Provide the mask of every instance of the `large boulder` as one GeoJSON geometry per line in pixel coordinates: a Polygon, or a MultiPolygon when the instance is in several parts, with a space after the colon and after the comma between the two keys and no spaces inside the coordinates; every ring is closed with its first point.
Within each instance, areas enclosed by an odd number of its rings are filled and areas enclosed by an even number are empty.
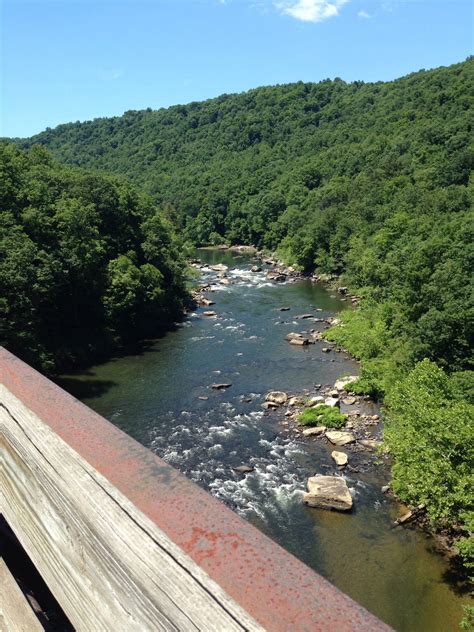
{"type": "Polygon", "coordinates": [[[317,475],[309,478],[307,482],[308,492],[303,495],[303,502],[311,507],[341,511],[349,511],[352,507],[353,501],[345,480],[341,477],[337,476],[331,476],[317,475]]]}
{"type": "Polygon", "coordinates": [[[276,404],[281,405],[285,404],[288,400],[288,396],[287,393],[279,391],[272,391],[267,394],[264,401],[271,402],[272,402],[276,404]]]}
{"type": "Polygon", "coordinates": [[[340,446],[346,445],[355,442],[355,437],[353,433],[345,431],[327,431],[325,435],[332,444],[340,446]]]}

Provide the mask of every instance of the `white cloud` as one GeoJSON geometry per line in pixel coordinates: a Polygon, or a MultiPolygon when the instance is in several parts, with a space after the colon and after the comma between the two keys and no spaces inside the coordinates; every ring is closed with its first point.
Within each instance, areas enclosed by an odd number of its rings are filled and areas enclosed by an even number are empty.
{"type": "Polygon", "coordinates": [[[276,7],[282,14],[289,15],[296,19],[308,22],[320,22],[328,18],[339,15],[339,9],[350,0],[287,0],[282,2],[273,2],[276,7]]]}
{"type": "Polygon", "coordinates": [[[372,17],[370,14],[363,10],[360,10],[357,15],[362,18],[364,18],[368,19],[372,17]]]}

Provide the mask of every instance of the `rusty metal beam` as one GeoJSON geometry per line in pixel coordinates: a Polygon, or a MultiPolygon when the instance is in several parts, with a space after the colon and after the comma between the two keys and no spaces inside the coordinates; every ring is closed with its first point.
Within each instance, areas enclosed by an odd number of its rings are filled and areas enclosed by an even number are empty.
{"type": "Polygon", "coordinates": [[[6,350],[0,347],[0,382],[38,416],[58,435],[105,477],[191,557],[195,562],[256,620],[269,631],[311,632],[382,631],[390,628],[232,511],[144,447],[6,350]]]}

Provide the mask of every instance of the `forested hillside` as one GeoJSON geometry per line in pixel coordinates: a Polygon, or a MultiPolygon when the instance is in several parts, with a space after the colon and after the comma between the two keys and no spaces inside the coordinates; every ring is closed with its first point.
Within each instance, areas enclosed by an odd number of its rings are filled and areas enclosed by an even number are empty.
{"type": "Polygon", "coordinates": [[[87,364],[147,335],[155,335],[181,312],[186,296],[184,281],[185,264],[176,246],[171,228],[150,200],[119,179],[59,166],[43,148],[36,147],[29,152],[21,152],[9,143],[0,143],[0,343],[30,363],[50,372],[87,364]]]}
{"type": "Polygon", "coordinates": [[[474,164],[473,127],[474,57],[461,64],[426,72],[422,71],[389,83],[346,83],[339,79],[312,84],[299,83],[266,88],[158,111],[132,111],[121,117],[64,125],[20,143],[24,146],[43,143],[64,163],[124,174],[147,190],[189,239],[198,244],[226,241],[250,243],[278,250],[284,258],[305,268],[346,275],[346,281],[380,302],[390,299],[390,306],[379,315],[398,338],[410,338],[409,348],[403,350],[409,363],[427,357],[453,369],[466,368],[469,345],[468,334],[469,274],[472,269],[472,169],[474,164]]]}
{"type": "MultiPolygon", "coordinates": [[[[390,406],[385,440],[396,458],[393,487],[406,502],[427,504],[430,517],[439,524],[472,526],[473,447],[472,384],[473,267],[474,65],[473,57],[451,67],[418,72],[392,82],[369,84],[337,80],[268,87],[158,111],[130,111],[120,117],[63,125],[17,143],[24,147],[43,143],[62,163],[124,174],[151,195],[182,234],[193,243],[250,243],[277,251],[281,257],[307,271],[315,270],[341,276],[341,282],[363,297],[359,311],[347,310],[343,325],[329,334],[363,361],[362,378],[356,386],[360,391],[385,396],[390,406]]],[[[462,545],[466,559],[472,551],[472,539],[462,545]]]]}

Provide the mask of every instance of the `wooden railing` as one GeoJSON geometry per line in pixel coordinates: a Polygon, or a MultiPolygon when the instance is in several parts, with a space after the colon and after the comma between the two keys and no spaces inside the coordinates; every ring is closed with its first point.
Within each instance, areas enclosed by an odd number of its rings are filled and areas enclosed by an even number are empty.
{"type": "Polygon", "coordinates": [[[384,624],[245,521],[142,446],[5,350],[0,348],[0,510],[76,630],[126,632],[156,630],[199,630],[224,632],[238,630],[312,631],[389,630],[384,624]]]}

